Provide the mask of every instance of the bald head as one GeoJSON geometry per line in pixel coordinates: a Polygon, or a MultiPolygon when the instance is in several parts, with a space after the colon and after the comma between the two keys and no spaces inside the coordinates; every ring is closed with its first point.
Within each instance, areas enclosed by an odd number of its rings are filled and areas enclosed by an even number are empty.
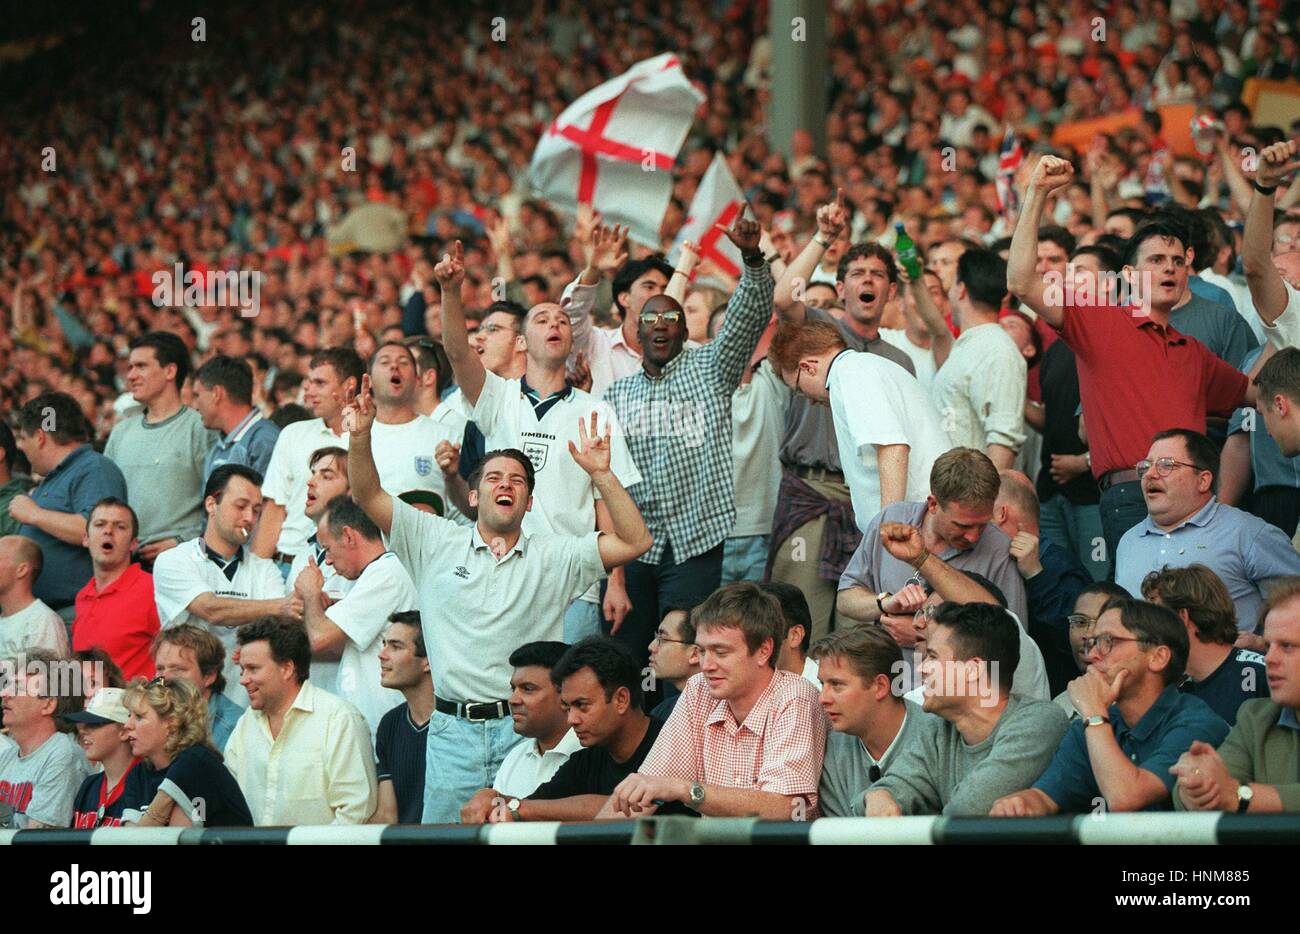
{"type": "Polygon", "coordinates": [[[1290,251],[1292,252],[1281,253],[1273,257],[1274,266],[1285,281],[1294,288],[1300,290],[1300,251],[1290,251]]]}
{"type": "Polygon", "coordinates": [[[29,537],[18,535],[0,536],[0,592],[8,593],[15,587],[25,588],[28,593],[43,569],[43,555],[40,547],[29,537]]]}
{"type": "Polygon", "coordinates": [[[1000,485],[994,509],[994,523],[1006,534],[1011,537],[1022,530],[1037,534],[1039,526],[1039,501],[1033,484],[1023,472],[1002,469],[999,473],[1000,485]]]}

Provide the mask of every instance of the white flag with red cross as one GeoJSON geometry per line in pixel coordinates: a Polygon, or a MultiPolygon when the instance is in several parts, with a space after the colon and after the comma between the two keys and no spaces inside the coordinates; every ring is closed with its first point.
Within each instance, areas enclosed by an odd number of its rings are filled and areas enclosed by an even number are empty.
{"type": "Polygon", "coordinates": [[[742,259],[740,251],[718,227],[730,228],[739,214],[745,209],[746,201],[721,152],[717,152],[697,189],[686,219],[674,243],[670,258],[675,264],[682,243],[688,240],[696,243],[701,261],[711,261],[720,271],[733,278],[740,277],[742,259]]]}
{"type": "Polygon", "coordinates": [[[659,229],[671,196],[674,163],[704,96],[688,82],[676,54],[665,53],[639,63],[620,76],[585,93],[566,109],[541,136],[530,166],[530,181],[536,193],[558,208],[575,211],[578,204],[589,204],[601,215],[604,223],[628,225],[630,239],[655,249],[660,246],[659,229]]]}

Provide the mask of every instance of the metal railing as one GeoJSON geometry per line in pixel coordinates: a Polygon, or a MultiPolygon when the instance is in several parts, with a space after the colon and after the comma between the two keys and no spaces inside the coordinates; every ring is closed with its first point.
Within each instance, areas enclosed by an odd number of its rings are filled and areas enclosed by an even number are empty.
{"type": "Polygon", "coordinates": [[[0,845],[449,845],[714,844],[895,845],[1024,844],[1039,845],[1300,844],[1300,814],[1246,815],[1212,813],[1084,814],[1037,818],[957,818],[935,817],[869,818],[824,818],[810,822],[776,822],[745,818],[650,817],[635,821],[576,823],[549,822],[481,825],[314,826],[234,828],[106,828],[95,830],[0,830],[0,845]]]}

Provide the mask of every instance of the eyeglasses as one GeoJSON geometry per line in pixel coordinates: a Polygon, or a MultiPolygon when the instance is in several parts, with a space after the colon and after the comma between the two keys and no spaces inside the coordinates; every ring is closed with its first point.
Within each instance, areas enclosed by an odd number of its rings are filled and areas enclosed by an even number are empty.
{"type": "Polygon", "coordinates": [[[1091,617],[1084,614],[1070,614],[1067,618],[1069,626],[1073,628],[1080,627],[1091,626],[1097,622],[1097,618],[1091,617]]]}
{"type": "Polygon", "coordinates": [[[1139,478],[1144,477],[1154,466],[1157,476],[1166,477],[1177,467],[1186,467],[1196,470],[1200,470],[1195,465],[1177,461],[1172,458],[1162,457],[1153,461],[1145,459],[1136,463],[1135,468],[1139,478]]]}
{"type": "Polygon", "coordinates": [[[653,326],[661,320],[669,324],[676,323],[682,319],[682,312],[678,310],[667,310],[669,311],[651,312],[644,311],[640,313],[639,320],[641,324],[653,326]]]}
{"type": "Polygon", "coordinates": [[[517,329],[508,325],[494,324],[488,324],[482,326],[478,329],[480,333],[490,336],[502,331],[509,331],[513,333],[519,333],[517,329]]]}
{"type": "Polygon", "coordinates": [[[917,609],[914,614],[914,619],[923,619],[928,623],[933,622],[937,615],[937,608],[934,604],[917,609]]]}
{"type": "Polygon", "coordinates": [[[1109,655],[1118,642],[1135,642],[1149,644],[1149,640],[1139,638],[1115,636],[1109,633],[1104,633],[1095,637],[1086,637],[1081,640],[1081,646],[1085,655],[1089,654],[1096,648],[1100,657],[1105,657],[1109,655]]]}
{"type": "Polygon", "coordinates": [[[686,640],[672,639],[664,635],[662,631],[656,631],[653,642],[658,643],[673,643],[687,645],[694,644],[686,640]]]}

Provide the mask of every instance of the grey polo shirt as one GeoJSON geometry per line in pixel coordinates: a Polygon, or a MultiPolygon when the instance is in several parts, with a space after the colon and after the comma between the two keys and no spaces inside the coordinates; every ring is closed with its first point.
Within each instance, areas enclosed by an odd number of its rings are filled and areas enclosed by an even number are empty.
{"type": "MultiPolygon", "coordinates": [[[[795,395],[787,408],[784,437],[780,450],[780,462],[787,467],[814,467],[843,472],[830,408],[823,405],[812,405],[806,397],[795,395]]],[[[897,363],[915,377],[915,368],[908,354],[879,337],[871,341],[866,340],[828,312],[812,307],[806,307],[806,320],[830,323],[838,329],[849,349],[876,354],[897,363]]]]}
{"type": "Polygon", "coordinates": [[[1193,293],[1192,298],[1184,305],[1174,310],[1170,318],[1171,325],[1181,333],[1197,339],[1214,354],[1232,366],[1241,369],[1249,352],[1259,346],[1257,339],[1243,318],[1231,308],[1193,293]]]}
{"type": "MultiPolygon", "coordinates": [[[[913,569],[884,550],[880,537],[881,522],[901,522],[920,528],[926,510],[926,503],[900,502],[889,505],[873,518],[839,582],[839,590],[861,585],[874,594],[883,591],[896,592],[913,579],[913,569]]],[[[1010,539],[990,523],[984,530],[973,549],[964,553],[951,548],[935,555],[958,570],[980,574],[1001,589],[1008,602],[1007,608],[1020,620],[1029,619],[1025,588],[1015,562],[1009,555],[1010,539]]]]}
{"type": "MultiPolygon", "coordinates": [[[[127,486],[121,471],[113,462],[87,445],[82,445],[68,454],[30,494],[36,504],[45,509],[66,513],[78,513],[88,520],[91,509],[100,499],[111,496],[126,500],[127,486]]],[[[23,524],[18,532],[32,539],[41,547],[44,561],[43,570],[33,589],[33,594],[55,610],[72,605],[78,592],[93,575],[88,550],[80,545],[68,544],[31,525],[23,524]]]]}

